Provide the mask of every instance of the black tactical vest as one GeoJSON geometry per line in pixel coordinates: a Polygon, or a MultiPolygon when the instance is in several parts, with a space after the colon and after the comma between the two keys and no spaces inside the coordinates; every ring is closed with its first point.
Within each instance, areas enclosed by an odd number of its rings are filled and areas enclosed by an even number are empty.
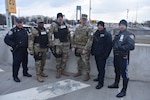
{"type": "Polygon", "coordinates": [[[48,35],[44,27],[44,32],[40,32],[42,31],[38,28],[35,28],[38,30],[39,36],[36,36],[34,40],[34,43],[39,43],[41,48],[47,48],[48,46],[47,47],[48,43],[48,35]]]}
{"type": "Polygon", "coordinates": [[[59,27],[58,28],[58,32],[54,32],[54,38],[59,39],[61,43],[62,42],[68,42],[68,32],[69,34],[68,29],[65,23],[62,24],[64,25],[61,25],[57,22],[55,20],[55,22],[59,27]]]}

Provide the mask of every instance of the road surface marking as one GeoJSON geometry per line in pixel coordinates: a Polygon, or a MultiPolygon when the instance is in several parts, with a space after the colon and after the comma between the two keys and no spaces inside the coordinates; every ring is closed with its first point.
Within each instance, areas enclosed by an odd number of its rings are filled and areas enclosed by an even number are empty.
{"type": "Polygon", "coordinates": [[[12,100],[10,99],[17,100],[45,100],[47,99],[56,97],[62,95],[73,92],[74,91],[76,91],[90,86],[90,85],[82,83],[78,81],[76,81],[69,79],[65,79],[67,80],[58,81],[58,82],[45,85],[39,87],[35,87],[33,88],[21,91],[8,94],[0,96],[0,100],[12,100]]]}
{"type": "Polygon", "coordinates": [[[5,71],[0,68],[0,72],[4,72],[5,71]]]}

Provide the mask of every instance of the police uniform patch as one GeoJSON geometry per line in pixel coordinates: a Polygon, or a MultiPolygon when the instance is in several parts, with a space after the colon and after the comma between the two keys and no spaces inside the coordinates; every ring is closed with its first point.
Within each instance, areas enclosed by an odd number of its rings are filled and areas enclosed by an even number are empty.
{"type": "Polygon", "coordinates": [[[121,35],[119,41],[121,41],[122,43],[124,36],[125,35],[121,35]]]}
{"type": "Polygon", "coordinates": [[[100,37],[104,37],[104,34],[100,34],[100,37]]]}
{"type": "Polygon", "coordinates": [[[9,30],[8,35],[12,35],[13,33],[14,32],[10,31],[9,30]]]}
{"type": "Polygon", "coordinates": [[[130,38],[134,40],[135,36],[134,38],[134,35],[129,35],[130,38]]]}
{"type": "Polygon", "coordinates": [[[91,36],[95,35],[94,34],[94,32],[91,32],[91,36]]]}

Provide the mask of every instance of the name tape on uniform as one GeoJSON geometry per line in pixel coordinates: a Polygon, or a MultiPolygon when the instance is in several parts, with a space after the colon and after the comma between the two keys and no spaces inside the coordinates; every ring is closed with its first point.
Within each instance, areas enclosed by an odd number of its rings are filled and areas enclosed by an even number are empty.
{"type": "Polygon", "coordinates": [[[47,33],[45,32],[41,32],[41,35],[45,35],[47,33]]]}

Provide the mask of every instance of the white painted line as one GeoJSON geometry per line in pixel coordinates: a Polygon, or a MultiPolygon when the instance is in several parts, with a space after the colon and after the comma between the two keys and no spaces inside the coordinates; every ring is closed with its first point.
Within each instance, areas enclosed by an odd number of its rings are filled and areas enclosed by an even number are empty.
{"type": "Polygon", "coordinates": [[[4,72],[5,71],[0,68],[0,72],[4,72]]]}
{"type": "MultiPolygon", "coordinates": [[[[118,93],[122,92],[121,91],[118,87],[118,93]]],[[[124,97],[120,98],[121,100],[125,100],[122,98],[124,97]]]]}
{"type": "Polygon", "coordinates": [[[42,86],[29,89],[18,92],[13,93],[0,96],[0,100],[12,100],[10,99],[17,100],[45,100],[47,99],[56,97],[62,95],[75,91],[77,91],[77,90],[85,88],[91,86],[87,84],[86,84],[76,81],[68,79],[66,80],[60,81],[55,83],[44,85],[42,86]]]}

